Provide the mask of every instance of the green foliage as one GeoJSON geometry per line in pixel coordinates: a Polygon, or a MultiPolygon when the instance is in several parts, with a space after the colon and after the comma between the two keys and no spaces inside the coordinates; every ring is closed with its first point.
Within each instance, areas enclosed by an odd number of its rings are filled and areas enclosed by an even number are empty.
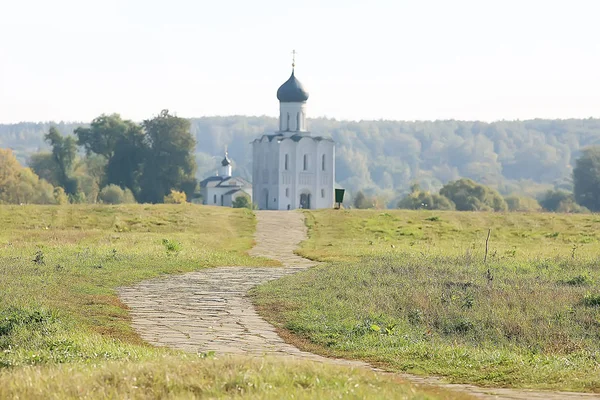
{"type": "Polygon", "coordinates": [[[168,254],[174,253],[178,253],[182,250],[182,246],[179,242],[167,239],[162,239],[162,243],[166,250],[168,254]]]}
{"type": "MultiPolygon", "coordinates": [[[[172,116],[165,109],[160,115],[139,125],[127,120],[122,120],[118,114],[103,115],[93,120],[89,127],[79,127],[74,130],[77,140],[71,136],[62,136],[53,125],[44,137],[51,146],[53,152],[35,154],[30,157],[30,164],[32,168],[65,190],[72,203],[96,203],[100,194],[100,187],[106,186],[111,188],[98,200],[112,204],[120,204],[120,194],[110,185],[115,185],[130,191],[139,201],[155,203],[171,200],[170,193],[171,189],[184,192],[187,198],[192,198],[197,188],[197,181],[194,175],[196,167],[194,154],[195,141],[190,132],[190,125],[188,120],[172,116]],[[77,156],[77,143],[85,149],[86,157],[80,160],[77,156]]],[[[123,201],[132,202],[128,198],[123,201]]]]}
{"type": "Polygon", "coordinates": [[[583,150],[582,154],[576,161],[576,165],[573,171],[574,195],[576,202],[580,205],[594,212],[600,211],[600,146],[593,146],[583,150]]]}
{"type": "MultiPolygon", "coordinates": [[[[540,204],[545,210],[549,211],[554,212],[558,211],[561,207],[561,204],[567,204],[574,203],[574,198],[572,194],[563,190],[549,190],[544,194],[540,200],[540,204]]],[[[562,208],[565,208],[564,205],[562,208]]]]}
{"type": "Polygon", "coordinates": [[[60,205],[64,205],[69,203],[69,198],[62,187],[56,187],[54,190],[53,194],[55,201],[56,204],[60,205]]]}
{"type": "MultiPolygon", "coordinates": [[[[410,182],[421,181],[425,190],[435,192],[447,182],[464,177],[495,187],[503,194],[515,193],[535,197],[549,189],[555,188],[572,191],[572,167],[580,149],[598,143],[600,136],[600,119],[502,121],[487,123],[472,121],[340,121],[322,118],[308,120],[312,131],[331,136],[336,142],[336,179],[338,184],[353,193],[361,189],[375,195],[410,192],[410,182]]],[[[225,145],[229,145],[230,156],[236,160],[236,173],[247,179],[251,179],[251,141],[264,133],[277,131],[277,119],[268,117],[231,116],[227,117],[208,117],[191,119],[191,133],[196,140],[195,157],[198,163],[197,176],[202,178],[212,174],[217,168],[225,145]]],[[[51,125],[44,123],[21,123],[10,125],[0,125],[0,140],[3,147],[12,147],[23,165],[28,156],[44,148],[43,135],[51,125]]],[[[69,133],[83,124],[55,123],[60,132],[69,133]]],[[[137,195],[136,189],[125,183],[108,182],[131,188],[137,195]]]]}
{"type": "Polygon", "coordinates": [[[375,207],[374,206],[373,199],[372,199],[367,196],[361,191],[359,190],[354,197],[354,201],[353,203],[355,208],[362,209],[366,209],[375,207]]]}
{"type": "Polygon", "coordinates": [[[123,189],[116,185],[112,184],[103,188],[100,192],[98,198],[102,203],[109,204],[132,204],[136,202],[133,194],[129,188],[123,189]]]}
{"type": "Polygon", "coordinates": [[[540,211],[542,208],[536,199],[525,196],[511,195],[504,198],[507,205],[509,211],[532,212],[540,211]]]}
{"type": "Polygon", "coordinates": [[[52,157],[58,170],[58,180],[59,186],[63,187],[68,195],[76,194],[78,190],[77,180],[72,177],[73,168],[77,155],[77,144],[74,138],[70,136],[63,136],[55,127],[51,127],[48,132],[44,137],[45,139],[50,145],[52,149],[52,157]]]}
{"type": "Polygon", "coordinates": [[[170,115],[167,110],[163,110],[160,115],[152,119],[143,121],[143,125],[149,146],[147,156],[144,161],[144,166],[141,181],[140,201],[154,203],[162,202],[165,196],[169,194],[171,189],[181,190],[191,199],[197,187],[197,182],[194,176],[196,166],[193,154],[195,147],[195,140],[190,133],[190,124],[189,120],[170,115]]]}
{"type": "Polygon", "coordinates": [[[0,149],[0,204],[55,204],[56,200],[53,193],[54,189],[51,184],[39,178],[31,169],[21,167],[11,150],[0,149]]]}
{"type": "Polygon", "coordinates": [[[60,186],[60,174],[59,167],[51,152],[39,152],[31,155],[28,161],[29,167],[41,178],[39,179],[44,179],[51,184],[55,186],[60,186]]]}
{"type": "Polygon", "coordinates": [[[89,127],[78,127],[74,132],[78,138],[78,144],[83,147],[88,155],[95,154],[102,156],[106,160],[105,171],[105,184],[113,184],[130,189],[135,193],[139,192],[139,181],[148,147],[144,139],[144,134],[140,126],[128,120],[122,120],[119,114],[103,115],[93,120],[89,127]]]}
{"type": "Polygon", "coordinates": [[[587,307],[596,307],[600,306],[600,294],[596,294],[586,293],[582,301],[581,300],[582,305],[586,306],[587,307]]]}
{"type": "Polygon", "coordinates": [[[251,201],[250,202],[250,197],[246,195],[240,195],[234,199],[232,203],[232,207],[235,208],[242,208],[253,209],[253,205],[251,201]]]}
{"type": "Polygon", "coordinates": [[[454,210],[455,206],[453,202],[447,198],[439,194],[432,194],[427,191],[422,191],[418,185],[413,185],[411,188],[412,192],[403,198],[398,204],[398,208],[405,209],[412,209],[414,210],[419,209],[442,210],[454,210]]]}
{"type": "Polygon", "coordinates": [[[446,184],[440,191],[440,195],[444,196],[454,203],[457,210],[462,211],[506,211],[508,208],[506,203],[498,192],[486,186],[477,183],[472,180],[463,178],[446,184]]]}
{"type": "Polygon", "coordinates": [[[572,199],[567,199],[569,200],[562,201],[559,205],[558,209],[556,210],[557,212],[566,213],[588,213],[591,211],[588,209],[578,204],[572,199]]]}
{"type": "Polygon", "coordinates": [[[185,204],[187,200],[186,195],[186,193],[179,191],[178,191],[171,189],[170,193],[168,195],[164,196],[164,201],[162,201],[166,204],[185,204]]]}
{"type": "Polygon", "coordinates": [[[589,275],[590,274],[584,273],[586,274],[580,274],[568,279],[559,281],[559,282],[572,286],[584,286],[593,284],[593,281],[589,275]]]}

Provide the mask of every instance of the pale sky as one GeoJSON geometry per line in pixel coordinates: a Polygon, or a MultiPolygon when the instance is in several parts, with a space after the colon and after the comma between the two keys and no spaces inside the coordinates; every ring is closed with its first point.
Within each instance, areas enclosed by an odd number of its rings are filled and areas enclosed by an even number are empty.
{"type": "Polygon", "coordinates": [[[115,112],[137,121],[151,117],[166,108],[183,117],[223,115],[278,115],[276,91],[291,73],[291,51],[297,50],[296,75],[309,90],[308,116],[355,120],[368,119],[422,120],[437,119],[501,120],[540,118],[600,117],[600,2],[596,0],[388,0],[355,1],[351,0],[292,1],[282,0],[0,0],[0,123],[27,121],[88,121],[101,114],[115,112]]]}

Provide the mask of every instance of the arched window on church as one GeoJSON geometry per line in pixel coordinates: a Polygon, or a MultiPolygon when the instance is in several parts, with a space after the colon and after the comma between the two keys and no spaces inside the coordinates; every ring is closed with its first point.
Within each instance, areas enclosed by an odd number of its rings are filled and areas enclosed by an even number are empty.
{"type": "Polygon", "coordinates": [[[217,196],[215,193],[213,200],[214,200],[214,204],[217,204],[217,196]]]}
{"type": "Polygon", "coordinates": [[[290,129],[290,116],[288,111],[287,116],[287,129],[285,130],[289,131],[290,129]]]}
{"type": "Polygon", "coordinates": [[[308,170],[308,154],[304,154],[303,159],[303,170],[306,171],[308,170]]]}
{"type": "Polygon", "coordinates": [[[324,153],[322,156],[322,171],[325,171],[326,167],[326,157],[324,153]]]}
{"type": "Polygon", "coordinates": [[[288,170],[289,168],[289,154],[285,154],[284,165],[284,170],[288,170]]]}
{"type": "Polygon", "coordinates": [[[298,111],[296,120],[297,124],[296,127],[296,131],[300,131],[300,114],[298,111]]]}

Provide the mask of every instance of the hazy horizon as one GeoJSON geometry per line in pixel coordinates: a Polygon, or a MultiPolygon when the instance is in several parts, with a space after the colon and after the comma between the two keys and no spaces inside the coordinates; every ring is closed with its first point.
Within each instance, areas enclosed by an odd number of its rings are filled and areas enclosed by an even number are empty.
{"type": "MultiPolygon", "coordinates": [[[[562,121],[575,120],[600,119],[600,116],[582,117],[550,118],[539,118],[541,117],[522,119],[502,119],[492,120],[470,119],[457,119],[453,118],[445,119],[423,119],[419,120],[397,119],[341,119],[332,117],[320,116],[315,117],[308,117],[308,121],[313,120],[325,119],[340,122],[383,122],[387,121],[392,122],[420,123],[425,122],[445,122],[449,121],[464,122],[481,122],[491,124],[502,122],[523,122],[539,120],[553,120],[562,121]]],[[[0,122],[0,125],[11,125],[26,124],[30,123],[35,124],[89,124],[91,119],[86,121],[82,120],[42,120],[36,121],[32,120],[28,120],[12,122],[0,122]]],[[[238,114],[222,115],[184,116],[179,115],[175,112],[168,111],[173,115],[188,119],[217,118],[228,118],[232,117],[253,118],[261,118],[266,117],[276,119],[279,116],[271,115],[246,115],[238,114]]],[[[146,118],[132,121],[136,123],[140,123],[145,119],[150,119],[160,113],[154,113],[146,118]]],[[[113,114],[111,113],[103,113],[106,114],[113,114]]]]}
{"type": "Polygon", "coordinates": [[[270,0],[217,2],[176,0],[165,6],[163,2],[138,0],[91,2],[33,0],[4,4],[0,46],[0,123],[37,122],[88,122],[103,113],[118,113],[137,122],[151,117],[166,108],[184,118],[240,115],[274,117],[279,113],[275,91],[291,74],[291,50],[298,51],[296,74],[309,91],[308,117],[355,121],[366,120],[427,121],[435,120],[498,121],[600,117],[600,29],[595,20],[600,5],[591,0],[577,0],[570,2],[531,0],[525,3],[513,0],[483,4],[474,0],[414,2],[385,0],[364,2],[339,0],[295,2],[270,0]]]}

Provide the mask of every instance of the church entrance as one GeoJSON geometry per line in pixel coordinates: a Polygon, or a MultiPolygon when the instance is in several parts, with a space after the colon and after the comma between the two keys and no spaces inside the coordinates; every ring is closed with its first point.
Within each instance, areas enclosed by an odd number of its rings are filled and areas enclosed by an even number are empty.
{"type": "Polygon", "coordinates": [[[304,193],[300,195],[300,208],[303,209],[310,209],[311,207],[311,194],[309,193],[304,193]]]}

